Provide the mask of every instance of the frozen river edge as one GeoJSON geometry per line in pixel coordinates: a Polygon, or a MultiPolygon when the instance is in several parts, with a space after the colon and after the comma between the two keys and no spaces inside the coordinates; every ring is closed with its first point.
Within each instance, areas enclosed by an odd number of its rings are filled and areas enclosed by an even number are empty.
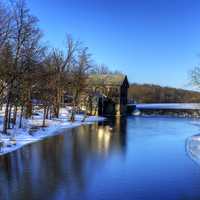
{"type": "MultiPolygon", "coordinates": [[[[84,125],[91,124],[96,122],[103,121],[106,119],[102,117],[92,116],[87,117],[85,121],[83,122],[82,123],[83,116],[77,114],[75,122],[70,122],[66,120],[48,120],[47,127],[43,128],[40,128],[32,134],[30,134],[28,129],[13,129],[10,135],[6,135],[0,134],[0,140],[3,144],[3,145],[0,150],[0,156],[10,153],[19,149],[28,144],[34,143],[42,140],[48,137],[49,137],[61,134],[63,129],[68,129],[78,127],[84,125]],[[16,141],[16,144],[11,144],[10,139],[13,134],[16,141]]],[[[29,120],[31,121],[29,125],[31,128],[34,124],[35,125],[42,123],[40,121],[42,120],[29,120]]]]}
{"type": "Polygon", "coordinates": [[[192,136],[191,137],[187,139],[186,144],[186,151],[190,158],[194,161],[199,165],[200,165],[200,134],[192,136]]]}

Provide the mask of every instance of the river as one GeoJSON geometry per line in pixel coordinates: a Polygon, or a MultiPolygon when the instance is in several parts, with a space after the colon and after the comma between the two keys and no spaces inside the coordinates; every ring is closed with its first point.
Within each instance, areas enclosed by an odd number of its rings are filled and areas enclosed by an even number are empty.
{"type": "Polygon", "coordinates": [[[74,200],[79,199],[104,200],[161,200],[200,200],[200,167],[195,161],[191,159],[186,151],[186,139],[193,135],[199,134],[198,120],[167,117],[129,117],[110,120],[97,124],[87,125],[72,129],[62,130],[62,134],[26,146],[12,153],[0,157],[0,200],[74,200]]]}

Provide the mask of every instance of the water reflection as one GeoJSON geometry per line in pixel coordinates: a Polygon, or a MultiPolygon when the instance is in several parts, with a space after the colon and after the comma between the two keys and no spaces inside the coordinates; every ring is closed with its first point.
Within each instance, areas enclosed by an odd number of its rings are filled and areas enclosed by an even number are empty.
{"type": "Polygon", "coordinates": [[[27,146],[20,150],[6,156],[0,157],[0,200],[35,200],[46,199],[50,200],[81,199],[103,199],[116,200],[126,199],[155,200],[200,199],[200,168],[188,158],[184,148],[186,138],[199,132],[199,128],[193,125],[191,120],[161,117],[130,117],[126,119],[109,120],[106,122],[63,131],[64,134],[27,146]]]}
{"type": "Polygon", "coordinates": [[[16,200],[39,199],[64,199],[72,197],[75,198],[83,198],[83,191],[87,190],[87,187],[90,183],[90,177],[96,174],[101,167],[106,159],[111,155],[120,154],[124,156],[126,149],[126,129],[127,125],[126,118],[119,118],[97,124],[85,126],[65,131],[67,133],[30,145],[26,146],[20,150],[2,157],[0,157],[0,197],[3,197],[3,200],[16,200]]]}

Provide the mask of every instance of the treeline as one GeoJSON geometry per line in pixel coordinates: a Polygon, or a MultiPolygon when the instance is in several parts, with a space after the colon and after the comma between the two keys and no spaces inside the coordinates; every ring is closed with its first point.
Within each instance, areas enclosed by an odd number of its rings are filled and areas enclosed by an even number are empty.
{"type": "Polygon", "coordinates": [[[61,99],[64,91],[70,91],[70,93],[73,97],[73,107],[77,106],[79,103],[82,91],[90,93],[86,96],[92,96],[91,91],[85,89],[87,86],[87,78],[90,73],[108,73],[108,68],[103,65],[97,66],[92,59],[87,47],[86,47],[79,41],[74,40],[72,36],[68,35],[66,37],[66,41],[64,45],[65,51],[53,47],[45,46],[42,40],[43,35],[38,25],[38,19],[30,13],[24,0],[13,0],[11,4],[7,4],[0,2],[0,106],[5,106],[5,110],[3,124],[3,133],[7,133],[7,129],[17,126],[21,128],[23,119],[31,117],[33,113],[33,105],[32,100],[36,99],[40,101],[40,105],[44,111],[43,120],[43,126],[45,126],[45,119],[51,117],[51,116],[58,117],[61,104],[61,99]],[[17,122],[17,113],[20,113],[18,125],[17,122]]]}
{"type": "Polygon", "coordinates": [[[135,83],[130,85],[129,92],[128,91],[129,100],[133,102],[134,101],[138,103],[196,103],[200,102],[200,93],[198,92],[181,89],[174,88],[168,87],[162,87],[158,85],[148,84],[137,84],[135,83]]]}

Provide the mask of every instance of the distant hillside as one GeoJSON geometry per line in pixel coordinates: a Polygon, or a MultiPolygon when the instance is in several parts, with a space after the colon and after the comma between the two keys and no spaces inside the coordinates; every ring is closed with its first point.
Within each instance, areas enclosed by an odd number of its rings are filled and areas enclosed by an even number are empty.
{"type": "Polygon", "coordinates": [[[174,88],[168,87],[162,87],[158,85],[146,84],[139,84],[133,83],[135,84],[130,84],[130,86],[128,94],[129,100],[133,100],[137,102],[138,103],[196,103],[200,102],[200,93],[198,92],[181,89],[174,88]]]}

